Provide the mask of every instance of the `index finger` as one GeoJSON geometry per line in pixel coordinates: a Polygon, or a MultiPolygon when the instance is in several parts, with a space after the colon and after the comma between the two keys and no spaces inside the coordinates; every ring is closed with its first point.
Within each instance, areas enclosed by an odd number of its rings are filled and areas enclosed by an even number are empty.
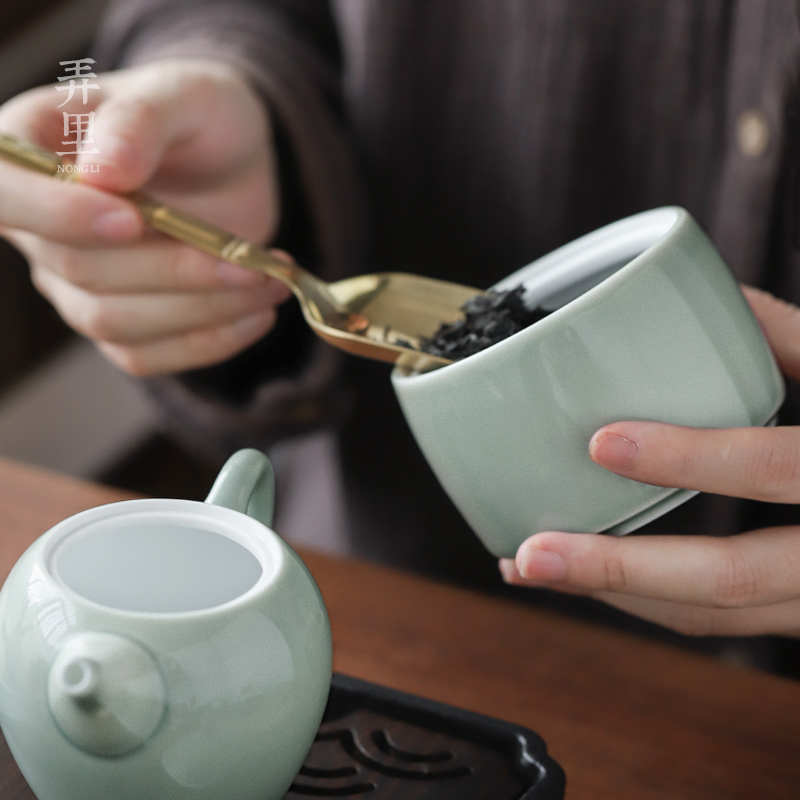
{"type": "Polygon", "coordinates": [[[800,428],[788,426],[716,429],[693,428],[650,422],[621,422],[607,425],[595,433],[590,442],[589,453],[594,462],[621,476],[653,485],[688,489],[770,502],[800,503],[800,428]]]}
{"type": "MultiPolygon", "coordinates": [[[[0,227],[24,230],[64,244],[91,246],[98,243],[113,243],[136,239],[144,229],[143,222],[132,204],[122,198],[73,183],[67,184],[4,161],[0,161],[0,227]]],[[[43,87],[22,94],[5,103],[0,110],[0,130],[58,151],[62,125],[61,114],[54,106],[51,87],[43,87]]]]}
{"type": "Polygon", "coordinates": [[[67,184],[12,164],[0,162],[0,227],[25,230],[53,241],[78,246],[92,246],[137,240],[144,232],[144,222],[133,204],[122,198],[75,183],[67,184]]]}

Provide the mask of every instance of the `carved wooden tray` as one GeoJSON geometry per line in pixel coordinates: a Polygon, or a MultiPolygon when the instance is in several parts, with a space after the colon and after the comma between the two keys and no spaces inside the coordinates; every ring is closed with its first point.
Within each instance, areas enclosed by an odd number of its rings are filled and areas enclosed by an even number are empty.
{"type": "Polygon", "coordinates": [[[362,797],[366,800],[528,800],[562,800],[566,781],[562,769],[547,753],[543,739],[528,729],[337,674],[334,674],[328,707],[315,743],[285,800],[298,800],[302,797],[362,797]]]}

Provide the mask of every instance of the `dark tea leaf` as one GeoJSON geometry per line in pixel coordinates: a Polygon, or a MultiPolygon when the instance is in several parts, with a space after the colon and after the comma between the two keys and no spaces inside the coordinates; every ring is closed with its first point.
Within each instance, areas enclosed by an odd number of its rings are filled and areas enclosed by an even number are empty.
{"type": "Polygon", "coordinates": [[[509,291],[491,291],[486,295],[479,295],[467,301],[462,308],[464,318],[451,323],[441,325],[438,331],[430,338],[422,341],[422,351],[455,361],[474,354],[514,334],[544,317],[549,313],[539,308],[529,309],[522,299],[525,287],[519,286],[509,291]]]}

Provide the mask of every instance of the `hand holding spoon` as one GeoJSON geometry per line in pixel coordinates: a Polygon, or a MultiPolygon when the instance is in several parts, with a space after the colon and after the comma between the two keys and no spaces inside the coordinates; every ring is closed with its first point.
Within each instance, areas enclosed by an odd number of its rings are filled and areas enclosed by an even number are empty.
{"type": "MultiPolygon", "coordinates": [[[[427,353],[422,349],[424,340],[433,336],[440,326],[463,317],[462,307],[468,300],[485,293],[474,288],[426,277],[394,272],[366,274],[328,284],[296,264],[287,262],[273,251],[245,240],[196,217],[165,205],[141,192],[126,195],[152,228],[226,261],[267,274],[287,284],[299,300],[305,319],[317,335],[344,351],[369,358],[394,363],[407,369],[424,372],[452,362],[448,359],[427,353]]],[[[77,180],[79,173],[63,170],[64,163],[58,155],[8,134],[0,134],[0,157],[19,165],[64,180],[77,180]]]]}

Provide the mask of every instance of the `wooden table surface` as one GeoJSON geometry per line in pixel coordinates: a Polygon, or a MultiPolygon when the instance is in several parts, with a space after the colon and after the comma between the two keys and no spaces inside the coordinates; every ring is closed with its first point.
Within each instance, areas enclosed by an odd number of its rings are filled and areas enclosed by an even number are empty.
{"type": "MultiPolygon", "coordinates": [[[[538,732],[567,774],[567,800],[693,800],[753,798],[760,800],[800,798],[800,684],[528,608],[371,565],[302,552],[328,604],[334,639],[334,667],[337,671],[520,724],[538,732]]],[[[79,510],[126,497],[124,493],[0,460],[0,582],[27,546],[54,523],[79,510]]],[[[22,778],[5,775],[4,785],[22,778]]]]}

